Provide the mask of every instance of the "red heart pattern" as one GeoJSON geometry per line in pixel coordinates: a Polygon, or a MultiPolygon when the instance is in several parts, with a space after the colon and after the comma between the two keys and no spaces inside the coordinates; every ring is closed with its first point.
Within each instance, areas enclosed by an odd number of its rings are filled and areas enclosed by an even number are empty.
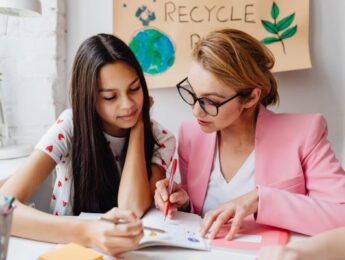
{"type": "Polygon", "coordinates": [[[161,162],[163,166],[166,166],[166,162],[162,159],[161,158],[161,162]]]}
{"type": "Polygon", "coordinates": [[[64,135],[61,133],[58,134],[58,139],[60,140],[64,139],[64,135]]]}
{"type": "Polygon", "coordinates": [[[54,151],[53,150],[53,146],[51,145],[50,145],[45,148],[45,149],[50,152],[54,151]]]}

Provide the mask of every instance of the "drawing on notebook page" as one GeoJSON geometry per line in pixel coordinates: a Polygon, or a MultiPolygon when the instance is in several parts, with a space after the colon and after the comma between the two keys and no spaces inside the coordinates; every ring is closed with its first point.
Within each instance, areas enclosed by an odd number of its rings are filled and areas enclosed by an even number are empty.
{"type": "Polygon", "coordinates": [[[194,214],[181,212],[175,212],[173,219],[167,219],[164,222],[164,217],[163,213],[156,209],[151,209],[142,219],[144,226],[149,227],[158,228],[167,232],[163,233],[156,233],[153,236],[151,231],[144,230],[144,236],[139,244],[139,248],[142,248],[152,246],[167,246],[180,247],[201,250],[209,250],[208,243],[200,236],[199,231],[201,224],[201,220],[200,216],[194,214]]]}

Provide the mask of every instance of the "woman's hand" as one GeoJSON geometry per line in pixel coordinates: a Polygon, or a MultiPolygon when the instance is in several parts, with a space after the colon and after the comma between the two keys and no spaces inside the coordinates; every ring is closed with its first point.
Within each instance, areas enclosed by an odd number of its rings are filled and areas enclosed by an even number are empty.
{"type": "Polygon", "coordinates": [[[189,197],[187,193],[183,188],[182,190],[181,185],[180,185],[174,182],[172,194],[168,196],[168,189],[169,181],[168,179],[164,179],[157,182],[156,183],[156,188],[154,198],[156,207],[162,211],[163,213],[164,211],[164,207],[165,203],[168,199],[168,197],[171,204],[168,213],[168,217],[171,218],[173,212],[179,210],[177,209],[182,209],[182,210],[188,207],[190,202],[189,197]]]}
{"type": "Polygon", "coordinates": [[[102,216],[105,218],[114,221],[114,223],[108,221],[98,220],[94,220],[86,222],[85,228],[86,236],[89,241],[88,246],[95,246],[100,249],[105,253],[109,255],[113,255],[136,248],[140,240],[143,236],[143,228],[141,220],[135,216],[133,212],[126,210],[122,210],[117,208],[113,208],[102,216]],[[124,221],[128,224],[115,224],[118,220],[124,221]]]}
{"type": "Polygon", "coordinates": [[[213,226],[212,230],[209,236],[210,239],[214,239],[219,231],[223,224],[228,223],[232,219],[231,227],[229,232],[225,237],[226,240],[230,240],[234,238],[240,227],[242,223],[244,218],[253,213],[257,212],[259,199],[258,191],[256,188],[255,190],[223,204],[219,207],[206,213],[204,218],[202,227],[201,231],[201,235],[205,236],[208,232],[212,225],[213,226]]]}

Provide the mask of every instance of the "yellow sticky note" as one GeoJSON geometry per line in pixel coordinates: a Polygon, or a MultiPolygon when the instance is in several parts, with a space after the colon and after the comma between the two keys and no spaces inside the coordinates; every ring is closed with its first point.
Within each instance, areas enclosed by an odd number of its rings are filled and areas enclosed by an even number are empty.
{"type": "Polygon", "coordinates": [[[71,244],[67,244],[61,248],[55,249],[48,252],[44,254],[39,257],[39,260],[59,260],[63,259],[84,260],[102,260],[103,256],[99,253],[91,249],[78,245],[79,244],[69,243],[71,244]]]}

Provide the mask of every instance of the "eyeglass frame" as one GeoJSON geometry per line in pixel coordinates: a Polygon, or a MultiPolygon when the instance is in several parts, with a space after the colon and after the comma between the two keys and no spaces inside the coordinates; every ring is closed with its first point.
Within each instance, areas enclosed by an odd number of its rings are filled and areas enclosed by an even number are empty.
{"type": "Polygon", "coordinates": [[[200,107],[201,107],[204,112],[209,115],[215,117],[218,115],[219,111],[219,107],[229,102],[237,97],[242,96],[244,96],[244,93],[238,92],[233,96],[220,103],[215,102],[204,97],[202,97],[198,98],[195,94],[186,88],[180,85],[186,80],[192,89],[192,86],[189,81],[188,78],[189,77],[187,77],[183,79],[183,80],[176,84],[176,87],[180,96],[184,102],[185,101],[188,104],[192,106],[193,106],[198,102],[200,107]],[[217,112],[215,115],[211,114],[207,111],[206,110],[200,101],[200,100],[204,100],[202,99],[207,99],[209,104],[215,107],[217,112]],[[180,91],[180,89],[183,89],[189,93],[192,97],[194,102],[192,104],[186,101],[183,97],[180,91]]]}

